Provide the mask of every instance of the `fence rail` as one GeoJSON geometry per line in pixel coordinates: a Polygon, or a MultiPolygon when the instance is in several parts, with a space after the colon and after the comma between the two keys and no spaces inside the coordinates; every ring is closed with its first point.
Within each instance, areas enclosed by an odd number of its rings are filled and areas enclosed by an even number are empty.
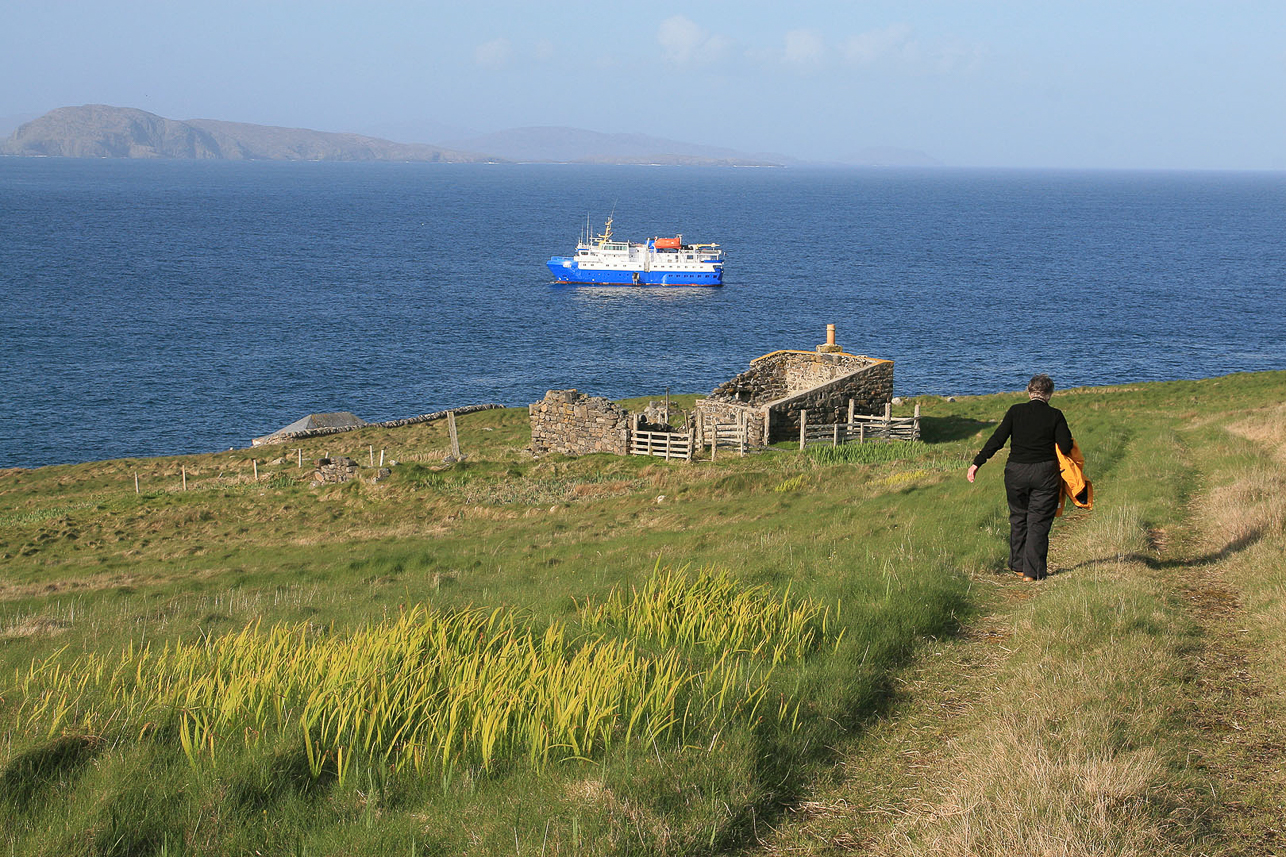
{"type": "Polygon", "coordinates": [[[629,451],[631,455],[643,455],[688,461],[692,460],[694,449],[692,432],[659,432],[635,430],[630,433],[629,451]]]}
{"type": "Polygon", "coordinates": [[[920,440],[919,407],[917,403],[913,417],[891,417],[891,408],[886,405],[885,415],[855,415],[850,411],[848,423],[808,424],[807,411],[801,411],[799,449],[804,449],[808,446],[820,444],[836,446],[849,443],[860,443],[879,440],[920,440]]]}
{"type": "Polygon", "coordinates": [[[701,429],[701,441],[703,447],[710,446],[712,461],[719,448],[730,449],[736,449],[743,456],[746,452],[748,441],[748,430],[745,419],[720,421],[708,415],[703,418],[701,429]]]}

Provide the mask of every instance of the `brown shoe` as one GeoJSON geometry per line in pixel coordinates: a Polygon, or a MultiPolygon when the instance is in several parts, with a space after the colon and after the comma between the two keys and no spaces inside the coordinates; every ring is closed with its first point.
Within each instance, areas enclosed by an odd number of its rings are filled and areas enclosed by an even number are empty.
{"type": "Polygon", "coordinates": [[[1042,579],[1024,574],[1022,579],[1026,582],[1038,582],[1042,579]]]}

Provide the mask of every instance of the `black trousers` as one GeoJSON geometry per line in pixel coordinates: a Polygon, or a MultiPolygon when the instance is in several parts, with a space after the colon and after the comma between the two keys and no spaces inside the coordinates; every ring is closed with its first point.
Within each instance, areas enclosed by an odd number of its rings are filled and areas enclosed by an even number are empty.
{"type": "Polygon", "coordinates": [[[1054,519],[1061,487],[1061,478],[1057,461],[1029,464],[1008,462],[1005,467],[1005,485],[1010,514],[1010,569],[1040,580],[1047,575],[1047,561],[1049,534],[1054,519]]]}

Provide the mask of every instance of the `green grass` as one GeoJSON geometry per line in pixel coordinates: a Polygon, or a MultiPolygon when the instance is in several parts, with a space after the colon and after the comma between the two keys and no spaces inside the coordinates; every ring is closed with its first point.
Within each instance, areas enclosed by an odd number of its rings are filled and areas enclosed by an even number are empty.
{"type": "MultiPolygon", "coordinates": [[[[0,844],[19,854],[737,853],[793,817],[787,810],[826,784],[836,765],[893,707],[906,668],[992,606],[976,586],[1004,565],[1006,516],[995,462],[970,487],[962,471],[1014,396],[920,400],[924,441],[767,452],[687,465],[642,458],[530,456],[525,409],[483,412],[459,418],[464,463],[443,463],[450,444],[441,424],[361,431],[301,443],[305,461],[329,453],[367,462],[371,447],[400,462],[387,481],[312,488],[292,448],[11,471],[0,476],[0,844]]],[[[1145,555],[1158,534],[1181,527],[1189,504],[1206,486],[1189,482],[1186,452],[1211,441],[1188,426],[1222,424],[1281,399],[1286,377],[1272,373],[1058,394],[1097,484],[1100,510],[1056,525],[1056,538],[1095,559],[1145,555]]],[[[1060,591],[1061,614],[1034,628],[1064,657],[1090,644],[1066,630],[1116,610],[1112,634],[1138,640],[1170,627],[1149,589],[1107,595],[1086,576],[1060,591]]],[[[1266,606],[1280,598],[1280,577],[1255,592],[1266,606]]],[[[1106,719],[1105,737],[1134,733],[1106,719]]],[[[1104,689],[1104,700],[1132,691],[1128,684],[1104,689]]]]}

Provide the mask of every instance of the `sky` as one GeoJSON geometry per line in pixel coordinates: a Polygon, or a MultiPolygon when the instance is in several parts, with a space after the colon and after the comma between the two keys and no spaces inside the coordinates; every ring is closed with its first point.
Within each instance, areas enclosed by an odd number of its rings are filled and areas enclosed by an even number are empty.
{"type": "Polygon", "coordinates": [[[175,119],[203,118],[372,134],[405,142],[442,143],[454,138],[524,126],[566,126],[611,133],[634,133],[810,160],[843,161],[873,146],[919,150],[947,165],[965,167],[1286,170],[1286,0],[1078,0],[937,0],[794,2],[526,2],[494,0],[368,2],[203,0],[7,0],[0,25],[0,117],[36,115],[57,107],[94,103],[134,107],[175,119]]]}

